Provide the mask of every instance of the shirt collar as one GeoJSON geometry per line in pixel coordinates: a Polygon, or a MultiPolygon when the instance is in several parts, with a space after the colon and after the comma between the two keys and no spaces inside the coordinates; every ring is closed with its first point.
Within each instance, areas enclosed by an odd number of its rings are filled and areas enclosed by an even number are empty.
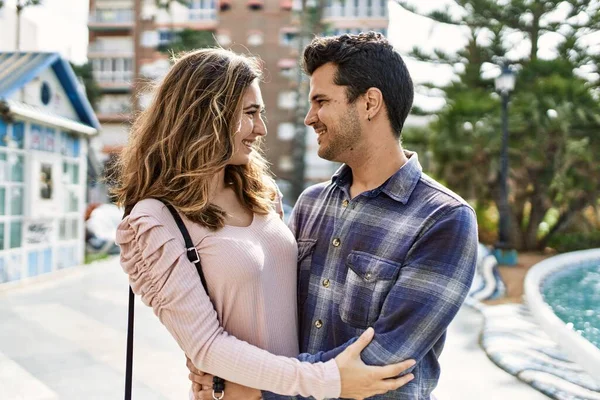
{"type": "MultiPolygon", "coordinates": [[[[404,204],[407,203],[412,193],[422,174],[422,168],[418,160],[418,156],[416,152],[403,150],[408,159],[408,161],[384,183],[379,187],[370,191],[366,196],[375,197],[382,192],[386,194],[391,198],[404,204]]],[[[332,183],[342,188],[349,189],[352,177],[352,170],[348,165],[344,164],[332,175],[332,183]]]]}

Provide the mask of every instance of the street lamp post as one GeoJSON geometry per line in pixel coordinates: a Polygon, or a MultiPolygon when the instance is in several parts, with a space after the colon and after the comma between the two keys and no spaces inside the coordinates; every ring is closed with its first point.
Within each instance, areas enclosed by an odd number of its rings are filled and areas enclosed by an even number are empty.
{"type": "Polygon", "coordinates": [[[515,265],[517,262],[517,252],[512,246],[510,238],[510,226],[508,196],[508,141],[509,137],[508,124],[508,105],[510,93],[514,90],[515,84],[515,75],[508,65],[503,66],[501,74],[495,79],[495,86],[502,99],[502,142],[500,158],[500,188],[499,211],[499,221],[498,240],[495,246],[494,253],[500,265],[515,265]]]}

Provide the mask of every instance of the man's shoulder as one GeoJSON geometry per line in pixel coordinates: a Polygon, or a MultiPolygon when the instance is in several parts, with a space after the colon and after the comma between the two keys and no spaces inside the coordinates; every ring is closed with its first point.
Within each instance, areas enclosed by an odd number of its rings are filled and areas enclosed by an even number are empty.
{"type": "Polygon", "coordinates": [[[426,204],[431,207],[438,209],[441,207],[442,209],[446,210],[465,207],[472,210],[472,208],[466,200],[453,191],[429,176],[423,172],[417,185],[416,192],[417,196],[412,200],[415,200],[422,204],[426,204]]]}

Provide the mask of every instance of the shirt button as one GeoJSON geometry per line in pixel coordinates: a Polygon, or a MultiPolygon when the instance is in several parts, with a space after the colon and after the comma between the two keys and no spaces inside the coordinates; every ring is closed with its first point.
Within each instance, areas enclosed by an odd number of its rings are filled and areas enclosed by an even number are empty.
{"type": "Polygon", "coordinates": [[[365,280],[369,281],[370,279],[371,281],[372,275],[371,273],[367,273],[365,276],[365,280]]]}
{"type": "Polygon", "coordinates": [[[330,280],[328,279],[324,279],[322,283],[322,284],[325,288],[329,288],[330,286],[330,280]]]}
{"type": "Polygon", "coordinates": [[[334,238],[332,242],[333,246],[335,247],[339,247],[341,243],[340,239],[338,238],[334,238]]]}
{"type": "Polygon", "coordinates": [[[342,205],[343,209],[344,208],[348,207],[349,203],[349,201],[347,200],[343,200],[342,205]]]}
{"type": "Polygon", "coordinates": [[[320,329],[323,325],[322,321],[320,320],[316,320],[314,324],[317,329],[320,329]]]}

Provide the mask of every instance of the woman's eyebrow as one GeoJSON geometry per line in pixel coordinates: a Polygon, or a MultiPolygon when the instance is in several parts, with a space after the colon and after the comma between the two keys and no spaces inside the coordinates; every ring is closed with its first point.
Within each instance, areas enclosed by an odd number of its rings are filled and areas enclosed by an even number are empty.
{"type": "Polygon", "coordinates": [[[246,110],[253,108],[259,109],[264,108],[264,107],[259,104],[251,104],[247,106],[243,109],[246,110]]]}

